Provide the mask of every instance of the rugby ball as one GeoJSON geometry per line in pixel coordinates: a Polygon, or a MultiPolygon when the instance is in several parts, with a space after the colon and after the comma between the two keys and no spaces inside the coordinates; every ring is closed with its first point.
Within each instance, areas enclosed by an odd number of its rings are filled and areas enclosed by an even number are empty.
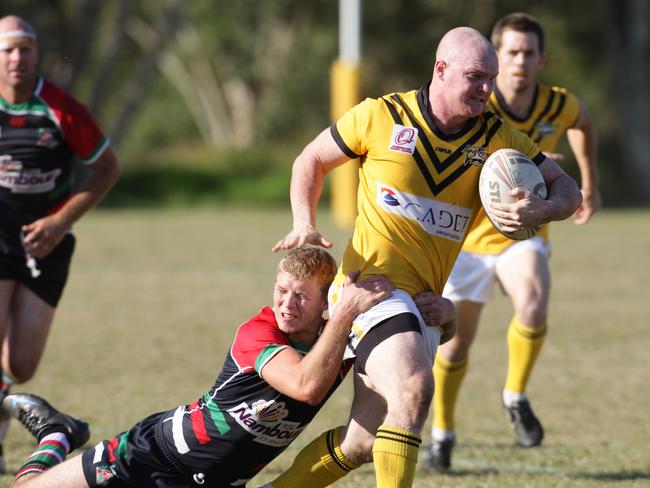
{"type": "Polygon", "coordinates": [[[481,202],[487,216],[498,231],[510,238],[516,240],[525,240],[535,235],[540,227],[522,229],[512,232],[502,230],[494,218],[489,203],[513,203],[517,200],[508,194],[515,188],[522,188],[527,190],[543,199],[547,198],[547,189],[542,175],[533,161],[519,151],[512,149],[500,149],[491,154],[484,163],[479,177],[479,191],[481,202]]]}

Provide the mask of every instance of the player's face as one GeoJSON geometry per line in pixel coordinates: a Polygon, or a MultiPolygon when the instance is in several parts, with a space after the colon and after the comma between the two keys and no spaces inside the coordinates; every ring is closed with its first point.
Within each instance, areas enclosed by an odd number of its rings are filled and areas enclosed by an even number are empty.
{"type": "Polygon", "coordinates": [[[35,77],[37,61],[37,51],[35,43],[30,39],[12,38],[14,39],[2,39],[2,35],[0,32],[0,83],[5,86],[20,90],[22,88],[30,88],[35,77]]]}
{"type": "Polygon", "coordinates": [[[447,92],[448,106],[454,117],[477,117],[483,112],[491,94],[494,89],[498,66],[496,57],[485,54],[481,55],[469,53],[466,57],[450,61],[445,71],[445,91],[447,92]]]}
{"type": "Polygon", "coordinates": [[[544,63],[544,56],[540,51],[538,37],[533,32],[522,32],[511,30],[506,30],[502,34],[500,47],[497,52],[500,70],[498,82],[500,88],[509,89],[516,92],[521,92],[535,85],[537,73],[542,69],[544,63]]]}
{"type": "Polygon", "coordinates": [[[297,279],[287,272],[279,272],[276,277],[273,299],[275,317],[280,329],[289,336],[292,341],[305,345],[311,345],[315,339],[322,321],[322,315],[327,307],[327,300],[316,278],[297,279]]]}

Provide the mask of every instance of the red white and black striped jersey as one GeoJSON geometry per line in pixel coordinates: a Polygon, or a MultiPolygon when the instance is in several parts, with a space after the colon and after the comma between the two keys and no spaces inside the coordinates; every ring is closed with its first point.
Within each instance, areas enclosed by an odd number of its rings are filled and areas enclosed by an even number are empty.
{"type": "Polygon", "coordinates": [[[213,387],[197,401],[170,411],[163,422],[163,436],[168,449],[182,465],[192,472],[204,472],[210,480],[216,478],[228,485],[241,486],[284,450],[306,427],[342,380],[351,363],[343,364],[338,378],[326,397],[320,404],[313,406],[296,400],[277,391],[264,380],[260,374],[264,366],[280,351],[291,346],[303,354],[307,352],[291,344],[286,335],[278,328],[272,308],[266,307],[239,328],[222,369],[213,387]]]}
{"type": "Polygon", "coordinates": [[[0,97],[0,225],[6,233],[15,231],[17,239],[19,227],[51,213],[61,206],[71,194],[73,183],[73,166],[75,155],[90,165],[108,148],[109,142],[86,107],[53,83],[40,78],[31,98],[24,103],[10,104],[0,97]]]}

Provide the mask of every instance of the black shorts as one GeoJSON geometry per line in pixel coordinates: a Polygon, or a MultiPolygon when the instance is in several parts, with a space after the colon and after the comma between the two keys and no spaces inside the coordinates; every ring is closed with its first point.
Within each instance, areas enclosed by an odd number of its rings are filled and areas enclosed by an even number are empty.
{"type": "Polygon", "coordinates": [[[120,434],[112,439],[102,441],[93,448],[84,452],[82,456],[82,463],[84,475],[90,488],[99,487],[124,488],[196,488],[198,485],[179,472],[173,465],[173,459],[169,459],[169,453],[164,453],[157,438],[160,434],[163,419],[166,413],[162,412],[150,416],[138,423],[128,431],[120,434]]]}
{"type": "Polygon", "coordinates": [[[0,235],[0,280],[11,280],[19,282],[28,288],[52,307],[56,307],[62,295],[68,277],[70,264],[75,247],[75,237],[68,232],[57,247],[46,258],[37,260],[37,267],[41,272],[38,277],[32,277],[30,269],[26,266],[26,257],[19,237],[10,238],[0,235]]]}
{"type": "Polygon", "coordinates": [[[393,335],[403,332],[414,331],[421,334],[422,332],[418,319],[413,313],[402,313],[384,320],[371,328],[361,340],[356,349],[356,356],[354,368],[355,372],[366,375],[365,366],[368,358],[372,350],[379,344],[393,335]]]}

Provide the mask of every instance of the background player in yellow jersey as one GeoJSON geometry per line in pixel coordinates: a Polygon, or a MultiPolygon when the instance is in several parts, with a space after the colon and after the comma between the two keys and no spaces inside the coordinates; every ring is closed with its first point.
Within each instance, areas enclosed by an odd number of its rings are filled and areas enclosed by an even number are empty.
{"type": "MultiPolygon", "coordinates": [[[[543,342],[546,329],[547,310],[550,282],[548,260],[550,252],[547,226],[535,237],[527,241],[512,241],[498,232],[481,210],[468,235],[443,294],[454,301],[457,307],[459,324],[456,337],[439,350],[434,369],[436,384],[430,465],[437,470],[449,469],[455,439],[454,426],[454,409],[458,392],[467,368],[469,349],[475,337],[483,304],[491,297],[494,284],[497,280],[511,299],[514,313],[508,332],[509,362],[502,400],[514,428],[518,444],[527,447],[539,445],[543,438],[543,428],[533,413],[525,393],[526,384],[543,342]]],[[[509,125],[529,135],[546,155],[556,160],[564,158],[553,151],[565,131],[580,170],[583,198],[583,204],[576,214],[576,224],[586,223],[599,208],[601,203],[596,166],[596,135],[591,119],[583,104],[565,89],[538,84],[535,77],[545,63],[544,32],[540,24],[531,16],[521,13],[513,13],[496,22],[491,38],[499,59],[499,74],[488,107],[509,125]]]]}
{"type": "Polygon", "coordinates": [[[431,80],[420,89],[367,100],[352,108],[334,125],[317,136],[294,161],[291,188],[293,230],[276,244],[275,250],[310,244],[332,246],[316,229],[315,211],[326,173],[352,158],[362,157],[358,203],[359,215],[336,279],[330,290],[330,306],[335,305],[347,269],[361,269],[361,276],[384,275],[396,286],[392,296],[355,318],[349,342],[349,352],[355,355],[354,398],[347,426],[327,431],[300,452],[291,468],[272,483],[273,488],[327,486],[364,462],[373,461],[378,487],[412,487],[420,442],[420,433],[428,414],[434,386],[431,368],[441,331],[428,325],[417,310],[412,297],[423,291],[440,295],[467,232],[472,217],[479,208],[478,181],[481,164],[490,152],[511,146],[528,155],[539,166],[551,194],[545,201],[521,189],[513,190],[520,200],[513,205],[495,205],[498,221],[513,230],[569,217],[580,206],[581,196],[577,185],[525,135],[508,127],[492,114],[484,113],[498,70],[497,55],[488,40],[474,29],[463,27],[451,30],[440,41],[431,80]]]}

